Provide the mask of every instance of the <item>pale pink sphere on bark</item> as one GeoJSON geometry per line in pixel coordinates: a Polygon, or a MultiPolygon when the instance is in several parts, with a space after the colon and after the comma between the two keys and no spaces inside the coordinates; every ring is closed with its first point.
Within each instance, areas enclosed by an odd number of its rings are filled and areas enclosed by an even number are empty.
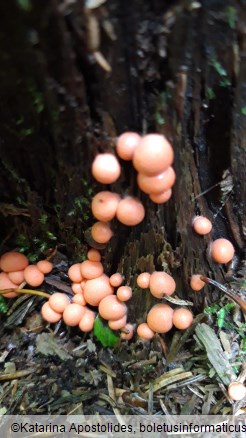
{"type": "Polygon", "coordinates": [[[74,303],[78,304],[82,306],[86,306],[87,303],[86,303],[83,293],[77,293],[77,294],[73,296],[72,301],[74,303]]]}
{"type": "Polygon", "coordinates": [[[0,269],[5,272],[10,272],[23,270],[28,266],[29,262],[27,258],[24,254],[13,251],[10,251],[3,254],[0,259],[0,269]]]}
{"type": "Polygon", "coordinates": [[[219,238],[211,243],[210,248],[209,247],[211,257],[215,262],[220,263],[227,263],[231,261],[234,256],[235,251],[234,248],[232,244],[229,240],[223,238],[219,238]]]}
{"type": "Polygon", "coordinates": [[[52,310],[58,313],[63,313],[65,309],[70,302],[68,296],[63,293],[55,292],[57,293],[52,294],[48,301],[50,306],[52,310]]]}
{"type": "Polygon", "coordinates": [[[8,275],[9,279],[14,283],[17,285],[20,285],[24,280],[24,270],[20,270],[22,271],[9,272],[8,275]]]}
{"type": "Polygon", "coordinates": [[[201,277],[200,274],[194,274],[191,276],[190,283],[190,287],[195,291],[199,291],[204,288],[205,284],[206,283],[202,281],[200,277],[201,277]]]}
{"type": "Polygon", "coordinates": [[[141,139],[140,135],[134,132],[125,132],[118,137],[116,145],[116,150],[119,157],[127,161],[132,160],[134,152],[136,148],[139,144],[141,139]]]}
{"type": "Polygon", "coordinates": [[[118,300],[118,298],[114,295],[110,295],[106,297],[102,299],[102,300],[99,304],[98,310],[100,315],[103,318],[107,320],[118,320],[122,318],[127,313],[127,309],[126,305],[122,302],[118,300]]]}
{"type": "Polygon", "coordinates": [[[37,261],[37,266],[40,271],[44,274],[47,274],[51,272],[53,268],[53,264],[47,260],[42,260],[38,262],[37,261]]]}
{"type": "Polygon", "coordinates": [[[165,171],[159,174],[152,176],[151,176],[141,173],[138,174],[137,177],[138,186],[144,193],[153,195],[156,194],[160,194],[166,191],[172,187],[175,181],[176,177],[175,171],[174,170],[172,166],[169,166],[165,171]]]}
{"type": "Polygon", "coordinates": [[[203,216],[196,216],[193,218],[192,225],[194,230],[197,234],[201,235],[205,235],[209,233],[212,229],[212,225],[211,221],[207,218],[203,216]]]}
{"type": "Polygon", "coordinates": [[[141,323],[137,328],[137,332],[138,336],[144,340],[149,340],[153,338],[155,333],[153,330],[151,330],[147,323],[141,323]]]}
{"type": "Polygon", "coordinates": [[[101,262],[95,262],[88,260],[84,260],[86,261],[82,262],[80,267],[81,271],[82,277],[86,279],[91,279],[96,278],[102,275],[103,271],[103,266],[101,262]]]}
{"type": "Polygon", "coordinates": [[[174,293],[176,286],[175,280],[168,274],[164,272],[160,271],[156,271],[151,274],[150,278],[150,282],[149,286],[151,294],[157,298],[162,298],[164,294],[165,295],[170,295],[174,293]]]}
{"type": "Polygon", "coordinates": [[[49,302],[45,302],[47,303],[44,303],[41,309],[41,314],[44,319],[48,322],[51,323],[55,323],[59,321],[62,317],[62,314],[58,312],[56,312],[50,307],[49,302]]]}
{"type": "Polygon", "coordinates": [[[120,201],[117,208],[116,215],[117,219],[123,224],[129,226],[134,226],[140,223],[144,218],[145,214],[145,210],[142,204],[138,199],[128,196],[120,201]]]}
{"type": "Polygon", "coordinates": [[[108,275],[107,277],[104,273],[99,277],[91,280],[87,280],[85,285],[84,288],[84,297],[87,303],[93,306],[98,306],[102,299],[109,295],[112,295],[114,292],[114,288],[110,285],[108,275]]]}
{"type": "Polygon", "coordinates": [[[102,243],[106,243],[110,240],[113,235],[113,233],[108,222],[104,222],[98,221],[92,226],[91,231],[91,235],[95,242],[102,243]]]}
{"type": "Polygon", "coordinates": [[[65,309],[63,313],[63,319],[65,323],[66,324],[70,326],[77,326],[79,323],[82,317],[85,312],[85,306],[82,306],[76,303],[70,303],[65,309]]]}
{"type": "Polygon", "coordinates": [[[228,388],[228,394],[231,399],[237,401],[244,399],[245,396],[246,398],[246,388],[244,384],[238,381],[230,383],[230,384],[228,388]]]}
{"type": "MultiPolygon", "coordinates": [[[[0,275],[0,290],[9,289],[16,289],[18,286],[10,280],[10,279],[7,273],[5,272],[1,272],[0,275]]],[[[19,295],[18,294],[14,292],[9,292],[3,295],[6,298],[14,298],[19,295]]]]}
{"type": "Polygon", "coordinates": [[[142,272],[144,273],[139,274],[137,278],[137,284],[140,288],[145,289],[149,287],[150,282],[150,278],[151,274],[147,272],[142,272]]]}
{"type": "Polygon", "coordinates": [[[87,252],[87,256],[88,260],[92,261],[96,261],[97,262],[101,261],[101,255],[99,251],[93,248],[92,248],[87,252]]]}
{"type": "Polygon", "coordinates": [[[174,310],[173,315],[173,325],[177,328],[181,330],[188,329],[186,328],[190,327],[193,321],[193,316],[192,312],[188,309],[184,308],[178,308],[174,310]]]}
{"type": "Polygon", "coordinates": [[[95,319],[95,315],[94,312],[93,312],[88,309],[84,314],[81,319],[79,323],[79,327],[81,331],[85,332],[89,332],[93,330],[94,323],[95,319]]]}
{"type": "Polygon", "coordinates": [[[159,204],[163,204],[165,203],[171,198],[172,194],[172,190],[171,188],[160,194],[150,194],[149,196],[152,202],[159,204]]]}
{"type": "Polygon", "coordinates": [[[120,286],[117,290],[117,294],[116,292],[117,298],[121,301],[128,301],[132,296],[132,288],[128,286],[120,286]]]}
{"type": "Polygon", "coordinates": [[[147,318],[147,323],[150,329],[158,333],[166,333],[172,329],[173,323],[172,318],[173,320],[173,310],[169,305],[160,303],[153,306],[148,313],[147,318]]]}
{"type": "Polygon", "coordinates": [[[103,184],[109,184],[113,183],[119,178],[121,171],[120,165],[117,159],[113,154],[109,153],[101,153],[103,154],[98,154],[95,158],[92,164],[92,174],[95,179],[99,182],[103,184]]]}
{"type": "Polygon", "coordinates": [[[24,270],[24,278],[27,283],[31,286],[36,287],[40,286],[43,283],[44,279],[44,274],[38,269],[37,265],[28,265],[24,270]]]}
{"type": "Polygon", "coordinates": [[[121,339],[126,340],[131,340],[133,338],[134,332],[134,326],[132,324],[128,323],[122,328],[121,336],[120,334],[121,339]]]}
{"type": "Polygon", "coordinates": [[[127,317],[127,315],[124,315],[123,317],[118,320],[108,320],[108,326],[113,330],[118,330],[122,328],[126,325],[127,317]]]}
{"type": "Polygon", "coordinates": [[[69,269],[68,270],[68,276],[71,281],[75,283],[79,283],[83,280],[81,272],[81,263],[76,263],[72,265],[71,265],[69,269]]]}
{"type": "Polygon", "coordinates": [[[113,287],[119,287],[122,283],[124,279],[122,275],[119,273],[114,273],[116,274],[112,274],[109,279],[110,283],[113,287]]]}
{"type": "Polygon", "coordinates": [[[116,193],[115,193],[108,191],[102,191],[98,193],[97,193],[92,200],[91,206],[92,212],[96,219],[100,221],[107,222],[113,219],[115,216],[118,204],[120,200],[120,196],[116,193]]]}
{"type": "Polygon", "coordinates": [[[134,152],[133,159],[133,164],[136,170],[141,173],[148,175],[155,175],[162,172],[166,169],[172,164],[174,156],[172,147],[168,141],[164,136],[157,134],[148,134],[142,138],[139,144],[134,152]]]}

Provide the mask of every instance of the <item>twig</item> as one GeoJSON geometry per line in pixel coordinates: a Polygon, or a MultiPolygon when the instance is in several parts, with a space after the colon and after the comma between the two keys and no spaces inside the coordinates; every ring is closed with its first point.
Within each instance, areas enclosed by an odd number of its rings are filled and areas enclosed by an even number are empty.
{"type": "Polygon", "coordinates": [[[0,290],[0,295],[5,295],[5,294],[10,292],[14,292],[18,294],[25,294],[41,296],[48,299],[50,298],[50,294],[46,293],[42,291],[31,290],[27,289],[18,289],[10,288],[12,289],[8,289],[0,290]]]}
{"type": "Polygon", "coordinates": [[[214,280],[211,279],[207,277],[201,276],[200,279],[207,284],[210,284],[218,288],[222,291],[239,305],[244,313],[246,313],[246,302],[237,295],[231,290],[229,290],[223,285],[222,285],[214,280]]]}

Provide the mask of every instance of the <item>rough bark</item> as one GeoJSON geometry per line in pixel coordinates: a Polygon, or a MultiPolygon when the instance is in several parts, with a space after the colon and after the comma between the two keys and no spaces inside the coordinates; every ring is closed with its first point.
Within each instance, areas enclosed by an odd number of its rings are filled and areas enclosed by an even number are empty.
{"type": "MultiPolygon", "coordinates": [[[[89,216],[90,188],[99,189],[90,175],[90,164],[97,151],[113,150],[115,136],[126,130],[134,130],[141,133],[158,132],[165,134],[174,146],[177,178],[172,199],[163,206],[156,206],[137,190],[134,172],[129,164],[123,164],[122,178],[111,188],[122,193],[131,192],[140,196],[146,206],[146,217],[143,223],[132,230],[114,223],[115,235],[110,251],[104,252],[104,263],[108,274],[119,268],[133,286],[136,274],[144,270],[167,269],[176,278],[178,296],[194,299],[196,308],[201,309],[204,295],[195,295],[189,288],[189,278],[192,273],[202,273],[213,277],[222,282],[239,270],[244,256],[245,228],[246,97],[245,92],[245,31],[243,25],[245,14],[245,1],[204,0],[199,2],[179,1],[131,1],[109,0],[92,13],[98,17],[101,38],[98,49],[111,66],[111,74],[96,63],[91,47],[92,32],[88,24],[88,14],[80,1],[67,6],[65,2],[38,0],[30,4],[30,10],[21,8],[20,3],[12,0],[2,7],[2,20],[0,45],[1,71],[0,95],[1,99],[1,163],[0,188],[2,195],[2,213],[0,220],[3,242],[1,250],[8,248],[21,235],[33,241],[38,252],[56,244],[74,260],[79,259],[86,249],[84,233],[94,220],[89,216]],[[207,248],[211,240],[221,236],[230,238],[236,248],[238,261],[233,269],[226,273],[226,269],[211,262],[207,254],[207,248]],[[213,235],[202,238],[195,235],[191,228],[192,217],[200,212],[213,220],[213,235]],[[227,168],[233,181],[224,194],[220,183],[227,168]],[[105,25],[114,28],[109,35],[104,32],[105,25]]],[[[148,295],[135,289],[132,311],[142,320],[143,313],[150,305],[148,295]]]]}

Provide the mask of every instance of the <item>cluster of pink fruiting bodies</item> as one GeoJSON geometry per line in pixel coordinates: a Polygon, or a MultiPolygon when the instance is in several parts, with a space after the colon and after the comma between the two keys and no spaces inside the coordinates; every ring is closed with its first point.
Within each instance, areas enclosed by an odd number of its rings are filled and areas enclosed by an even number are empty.
{"type": "MultiPolygon", "coordinates": [[[[118,139],[116,145],[116,151],[121,160],[132,161],[134,168],[138,171],[137,180],[139,188],[150,197],[152,201],[160,204],[168,201],[172,192],[171,188],[175,181],[175,173],[172,167],[173,157],[173,148],[163,135],[151,134],[141,137],[138,133],[123,133],[118,139]]],[[[95,258],[91,258],[90,250],[88,254],[88,260],[80,264],[73,265],[69,271],[69,276],[74,283],[72,287],[74,292],[83,296],[85,305],[97,306],[100,316],[107,320],[110,328],[116,330],[122,330],[121,335],[124,339],[130,339],[133,335],[133,326],[127,323],[127,307],[124,302],[130,299],[132,295],[132,290],[128,285],[122,286],[123,278],[119,273],[114,274],[109,278],[104,274],[99,252],[94,249],[95,258]]],[[[91,235],[95,242],[105,244],[110,240],[113,234],[110,223],[115,218],[124,225],[131,226],[137,225],[144,219],[145,213],[144,207],[140,200],[131,196],[122,197],[117,193],[109,191],[101,191],[94,196],[91,206],[93,215],[98,221],[92,226],[91,235]]],[[[174,310],[166,304],[158,304],[151,309],[147,318],[147,323],[140,324],[136,331],[142,339],[151,339],[155,332],[165,333],[171,329],[173,324],[180,328],[187,328],[191,323],[193,318],[191,312],[185,309],[174,310]]],[[[103,184],[111,184],[117,181],[121,173],[121,167],[119,161],[113,153],[101,153],[96,156],[92,164],[92,174],[97,181],[103,184]]],[[[142,288],[150,288],[150,292],[157,298],[162,298],[164,294],[171,295],[175,289],[175,280],[165,272],[155,272],[151,274],[143,272],[137,279],[137,284],[142,288]]]]}
{"type": "MultiPolygon", "coordinates": [[[[9,289],[16,289],[21,286],[23,282],[27,283],[31,286],[36,287],[40,286],[44,280],[44,275],[50,273],[53,267],[52,263],[47,260],[40,261],[36,264],[29,264],[27,257],[23,254],[16,252],[12,251],[6,253],[1,256],[0,261],[0,268],[2,272],[0,274],[0,290],[9,289]]],[[[18,294],[14,292],[10,292],[3,295],[8,298],[15,298],[18,294]]]]}
{"type": "MultiPolygon", "coordinates": [[[[127,307],[125,303],[132,295],[132,288],[127,285],[122,285],[124,278],[119,272],[108,277],[104,272],[100,252],[92,247],[87,254],[87,260],[73,265],[69,268],[68,275],[72,282],[72,289],[74,293],[71,304],[67,297],[57,293],[53,294],[49,300],[42,308],[42,316],[50,322],[55,322],[62,318],[67,325],[78,326],[84,332],[92,330],[96,313],[90,309],[97,308],[99,315],[107,321],[110,328],[114,330],[121,330],[121,338],[126,339],[132,339],[134,326],[127,322],[127,307]]],[[[171,165],[173,161],[173,150],[168,141],[162,135],[152,134],[141,137],[136,133],[124,133],[117,139],[116,150],[119,157],[124,160],[132,160],[134,166],[138,172],[138,185],[154,202],[163,203],[171,197],[171,188],[175,180],[175,173],[171,165]]],[[[145,210],[140,200],[130,196],[122,198],[119,194],[109,191],[101,191],[94,196],[91,205],[93,215],[98,221],[92,226],[91,235],[95,242],[105,245],[113,235],[109,222],[115,218],[124,225],[135,226],[143,220],[145,215],[145,210]]],[[[121,167],[116,155],[109,153],[97,154],[92,164],[92,174],[97,181],[103,184],[112,184],[120,177],[121,167]]],[[[170,324],[164,322],[168,311],[174,321],[173,312],[171,307],[165,304],[154,306],[149,316],[149,325],[143,324],[139,326],[137,332],[144,339],[151,339],[155,332],[163,333],[171,329],[170,324]],[[157,327],[155,320],[155,312],[160,312],[162,309],[161,326],[157,327]],[[148,326],[148,333],[145,332],[148,326]]],[[[150,291],[156,297],[161,298],[165,293],[170,295],[175,289],[175,282],[167,273],[156,272],[152,274],[144,273],[138,277],[138,285],[147,288],[151,282],[150,291]],[[148,285],[146,286],[146,277],[148,277],[148,285]],[[163,291],[161,289],[165,283],[163,291]]]]}
{"type": "MultiPolygon", "coordinates": [[[[42,307],[42,316],[50,323],[58,322],[62,318],[68,326],[78,326],[84,332],[90,332],[93,328],[97,308],[99,315],[107,321],[110,328],[114,330],[121,330],[121,338],[130,340],[133,336],[134,328],[132,324],[127,323],[127,307],[125,303],[132,297],[132,289],[127,285],[122,285],[124,278],[119,272],[108,277],[104,272],[100,252],[92,247],[87,254],[87,260],[73,265],[69,268],[68,275],[72,283],[73,296],[71,301],[67,295],[58,292],[51,295],[48,301],[42,307]]],[[[149,196],[152,201],[159,204],[167,202],[170,198],[172,193],[172,187],[175,181],[175,173],[172,167],[173,157],[173,150],[170,144],[163,136],[156,134],[150,134],[143,137],[136,133],[123,133],[117,140],[116,151],[119,157],[123,160],[132,161],[134,167],[137,171],[137,182],[140,189],[149,196]]],[[[111,238],[113,234],[109,222],[115,218],[124,225],[135,226],[143,220],[145,215],[145,210],[140,200],[130,196],[122,198],[119,194],[109,191],[103,191],[94,196],[91,206],[93,215],[98,221],[92,226],[91,235],[95,242],[106,244],[111,238]]],[[[0,290],[21,288],[25,282],[34,287],[40,286],[44,280],[44,275],[52,270],[53,264],[46,260],[39,261],[36,265],[29,265],[29,261],[25,255],[12,251],[2,255],[0,259],[0,290]]],[[[186,329],[192,324],[193,316],[189,309],[183,308],[174,309],[166,303],[160,303],[153,306],[147,314],[147,321],[137,327],[138,336],[146,340],[152,339],[155,333],[166,333],[174,326],[179,329],[186,329]]],[[[137,285],[142,289],[149,289],[151,294],[157,299],[161,299],[174,293],[176,285],[174,280],[168,273],[156,271],[151,274],[147,272],[141,273],[137,278],[137,285]]],[[[118,159],[112,153],[103,153],[97,155],[92,164],[92,174],[97,181],[103,184],[112,184],[120,177],[121,169],[118,159]]],[[[211,243],[208,253],[213,260],[218,263],[227,263],[232,260],[235,251],[231,242],[224,238],[220,238],[211,243]]],[[[202,216],[196,216],[193,220],[192,225],[195,232],[201,235],[206,235],[213,229],[210,220],[202,216]]],[[[241,400],[245,395],[245,386],[240,382],[232,382],[228,390],[229,396],[235,400],[241,400]]],[[[203,289],[205,284],[198,273],[191,276],[190,287],[196,291],[203,289]]],[[[19,295],[13,291],[5,294],[8,299],[19,295]]]]}
{"type": "MultiPolygon", "coordinates": [[[[127,323],[127,307],[125,303],[132,295],[132,289],[127,285],[122,285],[124,278],[118,272],[109,277],[105,274],[101,260],[101,253],[92,247],[87,254],[87,260],[73,265],[69,268],[68,274],[71,281],[74,294],[71,300],[63,293],[54,293],[42,307],[42,316],[50,323],[58,322],[62,318],[68,326],[78,326],[83,332],[92,331],[97,309],[100,316],[108,321],[109,327],[114,330],[121,330],[121,338],[126,339],[131,339],[133,335],[133,325],[127,323]]],[[[175,181],[175,173],[172,167],[173,157],[173,149],[165,137],[157,134],[152,134],[142,137],[136,133],[124,133],[117,139],[116,150],[119,157],[124,160],[132,160],[134,166],[138,173],[137,177],[138,185],[143,192],[147,193],[152,201],[158,203],[167,202],[171,195],[171,188],[175,181]]],[[[143,204],[136,198],[129,196],[122,198],[119,194],[108,191],[103,191],[94,196],[91,206],[93,215],[98,221],[92,226],[91,235],[95,242],[106,244],[111,239],[112,233],[109,222],[115,218],[124,225],[133,226],[138,224],[144,219],[145,211],[143,204]]],[[[1,260],[0,289],[16,289],[26,283],[34,287],[40,286],[44,280],[44,274],[52,271],[52,263],[46,260],[38,262],[37,265],[29,265],[27,257],[22,254],[13,251],[2,255],[1,260]]],[[[148,315],[148,323],[141,324],[136,332],[144,339],[150,339],[155,332],[164,333],[168,331],[174,323],[178,327],[175,318],[176,311],[166,304],[160,304],[153,307],[148,315]],[[157,319],[163,322],[158,327],[155,319],[158,313],[157,319]],[[167,315],[171,316],[171,322],[166,322],[167,315]]],[[[92,174],[98,182],[105,184],[111,184],[119,178],[121,171],[121,166],[116,156],[110,153],[97,154],[92,164],[92,174]]],[[[175,291],[175,283],[172,277],[163,272],[154,272],[153,274],[143,273],[137,278],[138,285],[143,288],[150,287],[150,291],[155,297],[160,298],[165,294],[170,295],[175,291]]],[[[17,293],[12,291],[4,295],[9,298],[15,297],[17,293]]],[[[188,310],[191,322],[193,316],[188,310]]]]}
{"type": "Polygon", "coordinates": [[[105,273],[104,275],[100,252],[95,249],[90,249],[87,254],[88,259],[81,263],[77,263],[71,266],[68,271],[68,275],[72,282],[72,289],[74,293],[71,304],[65,294],[55,293],[50,297],[48,302],[44,304],[42,311],[43,317],[50,322],[57,322],[62,316],[65,323],[70,326],[78,326],[83,332],[92,331],[96,314],[92,309],[97,308],[101,317],[108,321],[109,326],[116,331],[124,327],[126,333],[122,333],[122,337],[129,335],[132,330],[131,325],[127,326],[127,308],[124,302],[131,298],[132,292],[131,288],[127,286],[121,286],[124,278],[119,274],[114,274],[109,278],[105,273]],[[115,296],[114,292],[117,286],[117,292],[115,296]],[[49,316],[45,311],[49,310],[49,316]]]}
{"type": "MultiPolygon", "coordinates": [[[[173,161],[173,150],[169,142],[162,135],[154,134],[150,134],[143,137],[136,133],[124,133],[118,138],[116,146],[116,152],[121,159],[129,161],[132,160],[133,166],[138,171],[137,178],[138,186],[144,193],[148,194],[151,200],[156,203],[164,203],[168,201],[172,193],[172,187],[175,181],[175,173],[171,165],[173,161]]],[[[123,198],[118,194],[110,191],[101,191],[92,199],[92,212],[94,216],[98,221],[92,226],[91,233],[94,240],[99,243],[107,243],[113,235],[109,222],[116,217],[118,221],[127,226],[134,226],[140,223],[144,219],[145,213],[144,207],[140,200],[131,196],[127,196],[123,198]]],[[[92,164],[92,174],[97,181],[103,184],[111,184],[117,181],[121,173],[121,166],[116,156],[111,153],[101,153],[96,156],[92,164]]]]}
{"type": "MultiPolygon", "coordinates": [[[[118,272],[109,277],[105,274],[101,260],[101,253],[92,247],[87,254],[87,260],[73,265],[69,268],[68,274],[71,281],[74,294],[71,301],[64,293],[54,293],[42,308],[42,315],[49,323],[55,323],[62,318],[68,326],[78,326],[82,331],[87,332],[93,329],[96,307],[101,317],[108,321],[109,327],[114,330],[121,330],[121,338],[130,340],[133,335],[133,326],[127,323],[127,307],[125,303],[132,297],[132,289],[127,285],[122,285],[124,278],[118,272]]],[[[151,134],[141,137],[138,133],[123,133],[118,139],[116,145],[116,151],[119,157],[124,160],[132,160],[134,168],[138,171],[137,180],[140,189],[147,194],[154,203],[165,203],[170,198],[175,180],[175,173],[172,167],[173,157],[173,149],[165,137],[157,134],[151,134]]],[[[139,224],[145,217],[145,208],[139,200],[130,196],[122,198],[119,194],[109,191],[101,191],[94,196],[91,206],[93,215],[98,221],[92,226],[91,234],[96,243],[107,243],[113,235],[109,222],[115,218],[125,225],[132,226],[139,224]]],[[[44,279],[44,275],[52,270],[52,263],[46,260],[41,261],[34,265],[30,265],[26,256],[16,252],[10,252],[3,255],[0,260],[0,289],[13,289],[19,287],[23,281],[35,287],[42,285],[44,279]]],[[[167,304],[161,303],[153,306],[147,316],[147,322],[140,324],[137,328],[138,335],[143,339],[151,339],[155,333],[166,333],[174,326],[179,329],[187,329],[193,321],[192,313],[188,309],[182,308],[173,309],[167,304]]],[[[176,285],[174,280],[168,273],[155,271],[151,274],[144,272],[137,277],[137,285],[143,289],[149,288],[150,292],[155,298],[162,299],[164,295],[170,295],[174,293],[176,285]]],[[[105,184],[112,184],[119,178],[121,171],[120,164],[116,156],[110,153],[97,154],[92,164],[92,174],[98,182],[105,184]]],[[[210,253],[212,258],[219,263],[227,263],[234,256],[234,249],[231,243],[225,239],[218,239],[211,244],[210,253]]],[[[198,234],[205,235],[211,231],[212,225],[208,219],[198,215],[193,221],[193,228],[198,234]]],[[[195,290],[200,290],[204,285],[199,275],[192,275],[190,286],[195,290]]],[[[17,296],[16,292],[10,292],[4,295],[10,298],[17,296]]]]}

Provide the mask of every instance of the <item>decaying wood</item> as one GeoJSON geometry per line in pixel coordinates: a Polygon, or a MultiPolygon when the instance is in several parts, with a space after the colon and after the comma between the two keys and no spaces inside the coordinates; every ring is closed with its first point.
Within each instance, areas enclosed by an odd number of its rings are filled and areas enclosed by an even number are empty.
{"type": "MultiPolygon", "coordinates": [[[[204,1],[194,7],[187,6],[189,2],[180,1],[170,9],[168,2],[124,2],[109,0],[100,5],[88,13],[79,2],[58,2],[54,0],[46,3],[37,0],[30,11],[25,11],[13,0],[9,9],[2,7],[4,15],[1,44],[2,79],[1,84],[1,168],[0,185],[3,203],[12,206],[17,215],[3,211],[0,221],[3,239],[13,227],[16,234],[26,234],[30,240],[34,234],[44,240],[44,231],[40,225],[40,217],[47,213],[49,226],[62,249],[74,258],[87,248],[82,234],[91,223],[89,201],[82,207],[86,217],[82,219],[83,212],[75,209],[75,199],[91,198],[81,180],[86,180],[90,187],[99,189],[90,176],[90,163],[96,152],[114,149],[115,136],[127,129],[143,133],[156,131],[167,135],[174,147],[177,178],[171,201],[165,206],[156,206],[143,195],[139,195],[147,207],[145,222],[131,232],[115,225],[115,236],[110,253],[105,250],[105,265],[109,274],[118,268],[133,286],[134,276],[143,270],[166,269],[176,277],[178,296],[194,301],[196,308],[201,309],[205,298],[210,300],[210,294],[194,294],[189,287],[189,277],[193,272],[211,276],[224,283],[227,270],[211,262],[206,251],[211,239],[222,236],[230,238],[235,244],[238,260],[233,276],[241,262],[245,240],[245,84],[245,34],[243,24],[245,8],[242,2],[204,1]],[[213,234],[202,238],[194,233],[190,226],[193,215],[202,213],[213,220],[213,234]],[[93,38],[97,38],[97,47],[110,65],[111,72],[103,70],[92,57],[93,38]],[[219,184],[228,168],[232,177],[232,186],[224,197],[219,184]],[[229,18],[228,6],[235,8],[238,19],[235,23],[229,18]],[[24,210],[26,218],[18,214],[24,210]],[[105,26],[112,31],[105,33],[105,26]]],[[[111,187],[124,194],[129,190],[138,195],[134,172],[128,164],[123,164],[123,172],[120,180],[111,187]]],[[[139,317],[150,304],[148,296],[136,291],[133,306],[139,308],[139,317]]]]}

